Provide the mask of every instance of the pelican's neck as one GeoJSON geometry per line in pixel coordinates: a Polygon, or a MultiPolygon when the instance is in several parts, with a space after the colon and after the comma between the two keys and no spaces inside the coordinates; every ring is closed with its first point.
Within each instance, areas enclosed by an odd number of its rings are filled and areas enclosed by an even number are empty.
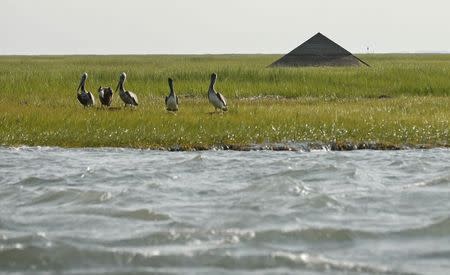
{"type": "Polygon", "coordinates": [[[175,92],[174,93],[173,83],[169,83],[169,96],[174,96],[175,92]]]}
{"type": "Polygon", "coordinates": [[[124,84],[125,80],[121,81],[120,80],[119,86],[119,90],[123,92],[125,91],[124,86],[124,84]]]}
{"type": "Polygon", "coordinates": [[[210,93],[211,92],[215,92],[215,88],[214,87],[216,80],[215,79],[211,79],[210,85],[209,88],[210,93]]]}
{"type": "Polygon", "coordinates": [[[85,93],[86,92],[85,85],[86,80],[83,80],[81,84],[80,91],[81,89],[81,92],[85,93]]]}

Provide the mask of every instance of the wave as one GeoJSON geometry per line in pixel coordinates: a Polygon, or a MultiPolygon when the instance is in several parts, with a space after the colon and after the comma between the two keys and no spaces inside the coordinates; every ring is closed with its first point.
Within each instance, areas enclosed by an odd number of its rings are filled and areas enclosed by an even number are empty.
{"type": "Polygon", "coordinates": [[[416,274],[414,273],[401,271],[392,269],[387,267],[379,266],[374,266],[367,264],[348,261],[343,261],[331,259],[320,255],[315,255],[307,253],[293,253],[280,251],[272,254],[272,257],[276,259],[280,262],[283,262],[293,267],[299,266],[304,266],[311,270],[324,271],[354,272],[359,273],[391,274],[405,275],[408,274],[416,274]]]}
{"type": "Polygon", "coordinates": [[[303,271],[316,272],[345,272],[406,275],[414,273],[394,269],[384,266],[348,261],[337,260],[305,252],[295,253],[283,251],[276,251],[264,254],[256,252],[252,254],[235,253],[235,254],[210,251],[178,251],[166,252],[153,248],[132,251],[123,249],[97,249],[66,244],[61,244],[49,247],[28,246],[7,248],[0,250],[0,264],[4,271],[26,271],[33,265],[34,271],[65,270],[78,270],[83,266],[86,274],[99,269],[115,271],[119,269],[131,271],[141,268],[153,269],[160,269],[169,268],[179,272],[188,268],[203,268],[229,270],[234,272],[245,271],[265,271],[282,268],[299,272],[303,271]]]}
{"type": "Polygon", "coordinates": [[[445,250],[443,251],[435,251],[427,253],[420,254],[421,259],[422,258],[426,258],[434,260],[438,258],[444,259],[446,260],[450,259],[450,250],[445,250]]]}
{"type": "Polygon", "coordinates": [[[86,210],[82,212],[85,214],[98,215],[115,218],[124,219],[138,220],[147,221],[165,221],[170,220],[170,216],[168,215],[149,210],[149,209],[124,210],[104,209],[96,209],[94,210],[86,210]]]}
{"type": "Polygon", "coordinates": [[[256,232],[255,237],[255,241],[263,241],[269,239],[275,242],[279,242],[283,241],[287,242],[291,241],[300,240],[310,242],[325,242],[334,241],[338,242],[345,241],[352,241],[360,239],[379,239],[392,238],[396,239],[401,238],[415,238],[423,236],[430,237],[450,237],[450,217],[422,227],[416,228],[410,228],[398,231],[376,232],[364,230],[358,230],[346,228],[329,228],[325,227],[321,228],[311,228],[288,230],[269,230],[256,232]]]}
{"type": "Polygon", "coordinates": [[[175,166],[182,166],[180,167],[186,166],[190,167],[192,165],[197,165],[205,161],[205,157],[200,154],[195,154],[194,156],[187,159],[182,160],[172,165],[175,166]]]}
{"type": "Polygon", "coordinates": [[[275,242],[288,242],[302,240],[300,241],[313,242],[325,242],[334,241],[338,242],[345,241],[352,241],[358,239],[375,239],[379,237],[379,234],[366,231],[358,230],[345,229],[325,228],[304,228],[306,229],[290,230],[269,230],[257,232],[255,235],[255,241],[258,242],[266,240],[272,240],[275,242]]]}
{"type": "Polygon", "coordinates": [[[151,211],[147,209],[137,209],[139,210],[121,211],[116,211],[118,212],[112,214],[112,217],[131,219],[150,221],[163,221],[171,219],[168,215],[155,212],[151,211]]]}
{"type": "Polygon", "coordinates": [[[425,226],[423,227],[415,228],[411,228],[395,232],[391,232],[390,234],[401,237],[416,237],[420,236],[435,237],[450,237],[450,217],[447,217],[447,218],[425,226]]]}
{"type": "Polygon", "coordinates": [[[34,195],[34,197],[28,201],[24,202],[23,206],[31,206],[44,204],[55,205],[65,205],[69,204],[76,205],[99,204],[112,199],[113,197],[112,193],[107,191],[83,190],[72,188],[66,188],[63,190],[53,189],[45,189],[41,190],[39,195],[34,195]]]}
{"type": "Polygon", "coordinates": [[[48,178],[36,176],[29,176],[18,181],[13,183],[13,184],[22,185],[40,185],[57,184],[63,184],[67,183],[66,178],[60,177],[48,177],[48,178]]]}
{"type": "Polygon", "coordinates": [[[171,229],[164,231],[159,231],[142,234],[116,240],[95,241],[105,246],[112,247],[120,246],[133,247],[143,247],[159,245],[169,246],[174,245],[185,245],[194,244],[214,247],[218,245],[237,244],[248,245],[266,243],[269,239],[271,243],[275,244],[312,243],[316,244],[334,242],[338,243],[343,242],[349,242],[361,240],[376,240],[382,238],[382,234],[359,230],[324,228],[311,228],[295,230],[269,230],[257,231],[234,228],[224,229],[211,229],[207,230],[195,228],[185,228],[181,229],[171,229]]]}
{"type": "Polygon", "coordinates": [[[255,232],[251,230],[233,229],[234,228],[226,229],[211,229],[207,230],[195,228],[189,228],[188,224],[187,227],[180,229],[171,229],[163,231],[158,231],[144,234],[123,239],[103,242],[103,245],[110,247],[121,246],[131,246],[138,247],[160,245],[164,245],[168,246],[175,245],[189,245],[191,244],[209,246],[207,245],[215,246],[223,244],[234,244],[242,242],[247,242],[251,240],[255,237],[255,232]]]}
{"type": "Polygon", "coordinates": [[[448,175],[439,176],[423,181],[421,181],[403,186],[402,189],[406,189],[420,187],[430,187],[439,186],[450,185],[450,174],[448,175]]]}
{"type": "Polygon", "coordinates": [[[43,204],[52,204],[56,205],[61,204],[65,204],[74,200],[74,199],[78,194],[79,192],[69,189],[65,189],[67,190],[48,190],[44,193],[35,197],[30,201],[24,204],[29,206],[43,204]]]}

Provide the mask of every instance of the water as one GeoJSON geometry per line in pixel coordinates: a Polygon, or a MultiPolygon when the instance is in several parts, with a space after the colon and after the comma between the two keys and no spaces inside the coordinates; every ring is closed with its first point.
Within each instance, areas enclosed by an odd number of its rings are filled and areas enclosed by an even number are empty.
{"type": "Polygon", "coordinates": [[[450,274],[450,151],[445,149],[393,151],[312,152],[234,151],[172,152],[125,149],[84,149],[26,148],[0,148],[0,272],[19,274],[139,274],[155,273],[204,274],[450,274]]]}

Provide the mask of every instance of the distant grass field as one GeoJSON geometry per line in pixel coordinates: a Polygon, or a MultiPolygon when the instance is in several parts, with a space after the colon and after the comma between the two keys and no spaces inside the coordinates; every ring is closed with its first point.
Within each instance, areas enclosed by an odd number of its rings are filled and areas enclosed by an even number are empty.
{"type": "Polygon", "coordinates": [[[294,142],[352,143],[373,142],[388,145],[410,145],[449,146],[450,92],[450,55],[360,55],[372,68],[267,68],[279,55],[223,55],[173,56],[0,56],[0,143],[7,146],[26,145],[77,147],[113,146],[114,147],[204,149],[222,145],[239,146],[251,144],[294,142]],[[123,109],[119,97],[115,94],[112,110],[82,107],[76,99],[76,90],[81,74],[86,71],[89,75],[86,88],[97,96],[98,85],[116,87],[120,71],[128,74],[126,88],[138,94],[140,105],[136,110],[123,109]],[[214,109],[207,102],[206,94],[211,72],[218,72],[218,81],[215,87],[229,99],[230,111],[221,116],[208,114],[214,109]],[[172,77],[175,82],[175,89],[180,98],[180,111],[175,115],[164,111],[164,97],[168,92],[167,77],[172,77]]]}

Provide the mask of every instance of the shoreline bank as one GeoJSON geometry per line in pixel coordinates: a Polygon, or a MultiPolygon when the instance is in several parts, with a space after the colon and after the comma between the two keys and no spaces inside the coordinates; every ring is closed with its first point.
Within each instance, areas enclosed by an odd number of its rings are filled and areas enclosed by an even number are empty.
{"type": "Polygon", "coordinates": [[[90,150],[105,149],[118,150],[122,149],[139,150],[148,150],[174,152],[212,151],[285,151],[300,152],[323,151],[349,151],[364,150],[387,151],[420,150],[443,149],[450,149],[450,144],[440,144],[436,145],[426,144],[419,144],[415,145],[411,144],[404,144],[398,145],[394,144],[371,142],[333,142],[329,143],[315,142],[289,142],[285,143],[275,143],[253,144],[244,145],[230,144],[226,144],[210,146],[183,146],[177,145],[166,147],[159,146],[155,147],[112,147],[108,146],[88,147],[69,147],[55,146],[37,145],[33,146],[25,145],[10,145],[4,144],[0,145],[3,148],[48,148],[71,149],[83,149],[90,150]]]}

